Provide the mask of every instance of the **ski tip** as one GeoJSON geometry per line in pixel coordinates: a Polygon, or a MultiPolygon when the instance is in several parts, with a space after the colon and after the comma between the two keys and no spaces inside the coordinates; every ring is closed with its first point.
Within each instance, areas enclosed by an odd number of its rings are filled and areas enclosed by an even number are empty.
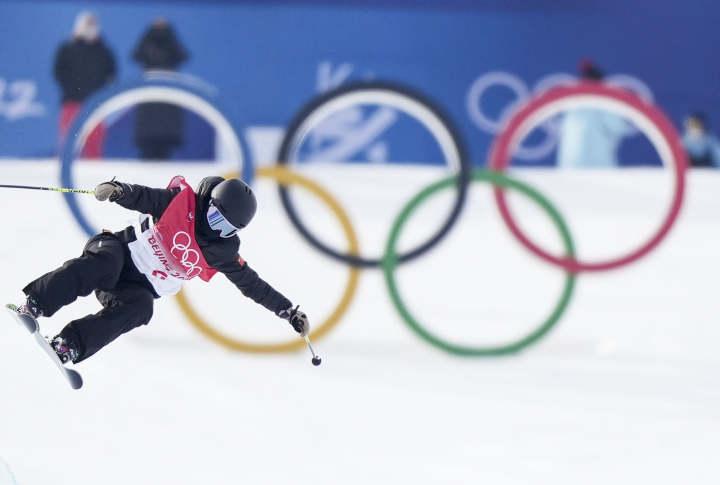
{"type": "Polygon", "coordinates": [[[28,332],[33,333],[38,332],[40,328],[38,322],[33,318],[27,315],[18,312],[18,306],[11,304],[6,304],[5,309],[12,313],[15,318],[19,323],[26,328],[28,332]]]}
{"type": "Polygon", "coordinates": [[[81,375],[77,371],[70,369],[66,369],[67,373],[72,389],[77,390],[81,389],[83,385],[83,380],[81,375]]]}

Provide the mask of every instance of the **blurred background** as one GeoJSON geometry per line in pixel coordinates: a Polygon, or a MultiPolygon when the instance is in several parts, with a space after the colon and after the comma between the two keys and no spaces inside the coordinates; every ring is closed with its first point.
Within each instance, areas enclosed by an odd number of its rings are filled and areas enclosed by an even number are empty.
{"type": "MultiPolygon", "coordinates": [[[[324,362],[317,369],[289,325],[244,297],[225,278],[187,284],[181,296],[156,301],[153,322],[124,336],[78,367],[87,384],[72,392],[8,317],[0,327],[0,341],[6,342],[0,434],[0,484],[166,483],[341,484],[719,483],[714,458],[720,429],[716,269],[720,202],[720,64],[715,59],[720,6],[708,1],[350,0],[346,1],[160,0],[63,1],[0,2],[0,184],[90,188],[111,178],[161,188],[180,173],[195,187],[205,175],[240,176],[253,185],[259,201],[258,217],[241,235],[241,255],[265,279],[308,313],[314,328],[326,329],[314,342],[324,362]],[[487,168],[503,171],[558,210],[561,220],[521,189],[508,190],[506,213],[488,181],[487,168]],[[447,184],[399,220],[401,210],[424,188],[443,179],[447,184]],[[278,193],[276,165],[304,178],[278,193]],[[394,266],[394,253],[403,254],[434,241],[414,259],[394,266]],[[278,351],[289,341],[295,352],[278,351]]],[[[87,238],[105,228],[118,230],[136,221],[138,215],[90,197],[0,188],[0,203],[7,217],[0,250],[2,303],[19,302],[23,285],[80,253],[87,238]]],[[[100,309],[91,296],[40,322],[51,336],[72,319],[100,309]]]]}

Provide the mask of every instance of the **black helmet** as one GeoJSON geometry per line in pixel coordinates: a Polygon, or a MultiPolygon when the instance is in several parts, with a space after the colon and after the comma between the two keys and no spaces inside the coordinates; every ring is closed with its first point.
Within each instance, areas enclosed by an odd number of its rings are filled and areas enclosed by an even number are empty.
{"type": "Polygon", "coordinates": [[[211,204],[219,210],[220,212],[235,228],[240,229],[246,227],[255,215],[257,207],[257,202],[254,194],[251,188],[241,180],[237,179],[227,179],[215,186],[211,192],[211,204]]]}

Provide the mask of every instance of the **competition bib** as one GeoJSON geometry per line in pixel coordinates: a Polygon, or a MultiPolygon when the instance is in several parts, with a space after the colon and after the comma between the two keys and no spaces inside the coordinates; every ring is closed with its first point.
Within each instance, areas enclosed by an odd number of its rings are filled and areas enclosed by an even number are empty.
{"type": "Polygon", "coordinates": [[[139,271],[145,275],[153,286],[158,295],[172,295],[180,290],[184,281],[198,276],[204,281],[208,281],[218,272],[208,265],[195,239],[195,193],[182,176],[175,176],[168,186],[168,189],[180,188],[180,192],[173,199],[157,223],[153,224],[152,218],[146,215],[141,216],[139,223],[135,228],[136,240],[128,244],[133,262],[139,271]]]}

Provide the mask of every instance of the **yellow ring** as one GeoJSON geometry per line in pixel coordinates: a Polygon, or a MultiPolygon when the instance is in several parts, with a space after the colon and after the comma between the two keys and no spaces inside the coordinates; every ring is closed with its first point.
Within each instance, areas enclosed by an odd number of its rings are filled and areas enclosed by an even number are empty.
{"type": "MultiPolygon", "coordinates": [[[[305,344],[303,340],[295,339],[286,342],[272,343],[256,343],[246,342],[226,335],[214,328],[198,314],[182,291],[176,295],[176,300],[183,312],[189,320],[200,332],[211,340],[231,350],[253,353],[277,353],[294,351],[302,349],[305,344]]],[[[282,185],[298,185],[306,189],[327,204],[330,209],[338,219],[348,242],[350,255],[359,255],[359,245],[357,237],[346,212],[333,196],[316,183],[296,173],[280,167],[274,166],[259,168],[256,173],[256,177],[273,179],[282,185]]],[[[341,299],[329,317],[310,334],[311,338],[318,340],[331,331],[339,322],[348,309],[357,289],[359,276],[359,269],[349,266],[348,280],[341,299]]],[[[237,177],[237,172],[226,174],[225,178],[237,177]]]]}

